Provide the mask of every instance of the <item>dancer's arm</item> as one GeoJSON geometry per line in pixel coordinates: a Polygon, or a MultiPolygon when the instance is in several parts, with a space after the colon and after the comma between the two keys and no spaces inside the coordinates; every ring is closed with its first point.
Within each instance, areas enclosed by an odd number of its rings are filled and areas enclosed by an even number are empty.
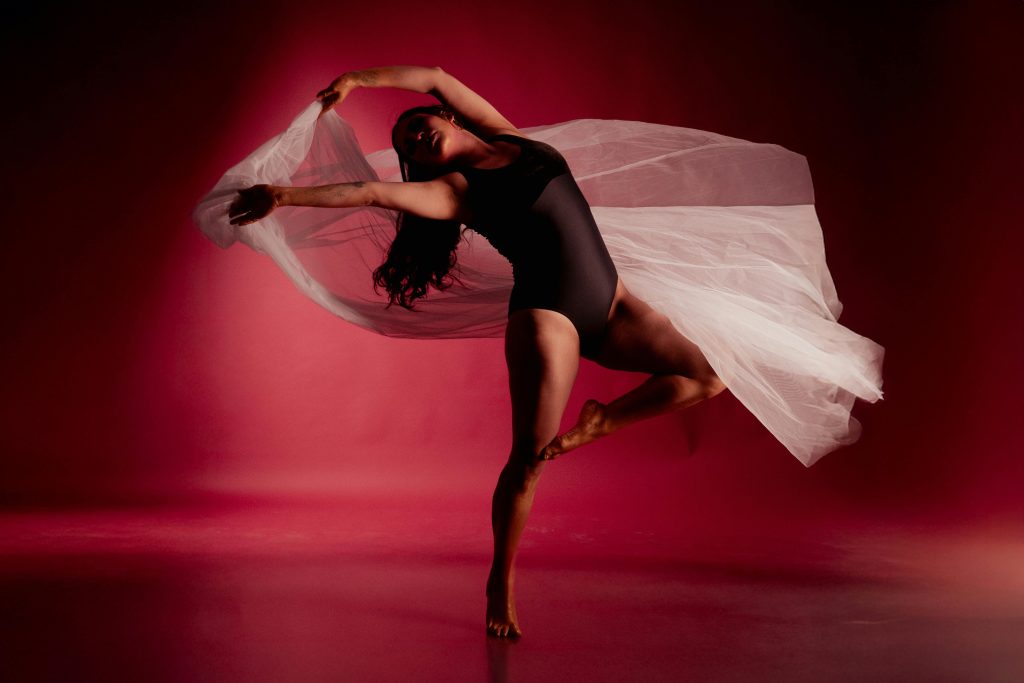
{"type": "Polygon", "coordinates": [[[259,184],[238,191],[238,195],[229,207],[228,214],[231,225],[245,225],[262,219],[281,206],[348,207],[366,206],[371,204],[371,195],[366,182],[355,182],[320,186],[294,187],[259,184]]]}
{"type": "Polygon", "coordinates": [[[323,105],[323,113],[340,103],[355,87],[367,87],[378,88],[391,87],[425,94],[430,93],[436,88],[441,71],[439,67],[399,66],[386,66],[344,73],[317,94],[323,105]]]}
{"type": "Polygon", "coordinates": [[[374,206],[413,213],[423,217],[444,220],[454,219],[460,217],[460,202],[452,184],[442,178],[424,182],[391,182],[363,181],[317,186],[277,186],[262,184],[239,191],[238,197],[229,208],[230,224],[243,225],[257,221],[268,215],[275,209],[282,206],[303,206],[333,208],[352,208],[364,206],[374,206]]]}
{"type": "Polygon", "coordinates": [[[440,72],[440,67],[402,66],[385,66],[346,73],[355,86],[379,88],[390,87],[426,94],[435,88],[440,72]]]}
{"type": "Polygon", "coordinates": [[[459,113],[463,118],[479,130],[492,132],[517,131],[519,130],[489,102],[458,79],[440,67],[390,66],[345,73],[316,95],[323,101],[323,112],[341,102],[354,87],[393,87],[433,95],[442,103],[459,113]]]}
{"type": "Polygon", "coordinates": [[[443,104],[459,113],[463,119],[479,130],[492,133],[509,132],[519,134],[518,129],[488,101],[456,78],[439,67],[436,67],[435,86],[430,92],[443,104]]]}
{"type": "Polygon", "coordinates": [[[373,201],[372,188],[374,182],[356,181],[358,182],[332,184],[317,186],[271,186],[272,190],[278,197],[280,206],[301,206],[335,208],[349,208],[372,205],[373,201]]]}

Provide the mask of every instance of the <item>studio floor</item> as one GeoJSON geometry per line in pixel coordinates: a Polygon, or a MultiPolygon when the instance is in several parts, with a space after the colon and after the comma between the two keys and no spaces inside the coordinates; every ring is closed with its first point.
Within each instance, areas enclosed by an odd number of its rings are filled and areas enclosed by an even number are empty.
{"type": "Polygon", "coordinates": [[[667,534],[610,522],[615,514],[579,517],[536,510],[522,544],[518,565],[518,610],[525,637],[514,643],[487,639],[484,630],[484,581],[489,561],[490,535],[486,498],[430,504],[421,501],[350,497],[343,500],[229,499],[172,505],[65,511],[24,511],[0,515],[0,681],[31,681],[741,681],[1024,681],[1024,540],[1009,531],[973,532],[875,524],[764,529],[667,534]]]}

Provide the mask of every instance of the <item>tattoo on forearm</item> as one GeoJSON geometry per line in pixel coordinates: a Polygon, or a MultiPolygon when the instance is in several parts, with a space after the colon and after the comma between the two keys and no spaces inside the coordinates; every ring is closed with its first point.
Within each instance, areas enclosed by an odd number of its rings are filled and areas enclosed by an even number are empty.
{"type": "Polygon", "coordinates": [[[355,82],[360,86],[365,86],[372,87],[378,85],[379,75],[379,69],[375,68],[355,72],[353,75],[355,82]]]}

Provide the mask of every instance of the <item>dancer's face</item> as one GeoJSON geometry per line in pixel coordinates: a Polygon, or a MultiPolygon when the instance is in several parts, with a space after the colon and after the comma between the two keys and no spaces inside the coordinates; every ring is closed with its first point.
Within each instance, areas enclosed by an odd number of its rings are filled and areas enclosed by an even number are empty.
{"type": "Polygon", "coordinates": [[[429,165],[442,165],[450,159],[453,139],[458,130],[452,123],[441,117],[429,114],[415,114],[401,121],[394,129],[394,140],[405,155],[418,164],[429,165]]]}

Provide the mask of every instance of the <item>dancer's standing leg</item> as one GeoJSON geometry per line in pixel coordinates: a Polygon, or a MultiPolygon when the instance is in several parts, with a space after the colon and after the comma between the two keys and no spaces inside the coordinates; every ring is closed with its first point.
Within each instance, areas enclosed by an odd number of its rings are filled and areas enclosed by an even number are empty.
{"type": "Polygon", "coordinates": [[[514,585],[514,562],[517,546],[532,505],[537,484],[544,463],[537,459],[537,454],[557,433],[579,366],[579,337],[570,320],[560,313],[541,309],[524,309],[513,313],[509,319],[505,340],[505,351],[512,404],[513,440],[511,452],[498,480],[492,503],[492,525],[494,536],[494,558],[487,584],[487,630],[492,636],[518,638],[521,634],[515,610],[514,585]]]}

